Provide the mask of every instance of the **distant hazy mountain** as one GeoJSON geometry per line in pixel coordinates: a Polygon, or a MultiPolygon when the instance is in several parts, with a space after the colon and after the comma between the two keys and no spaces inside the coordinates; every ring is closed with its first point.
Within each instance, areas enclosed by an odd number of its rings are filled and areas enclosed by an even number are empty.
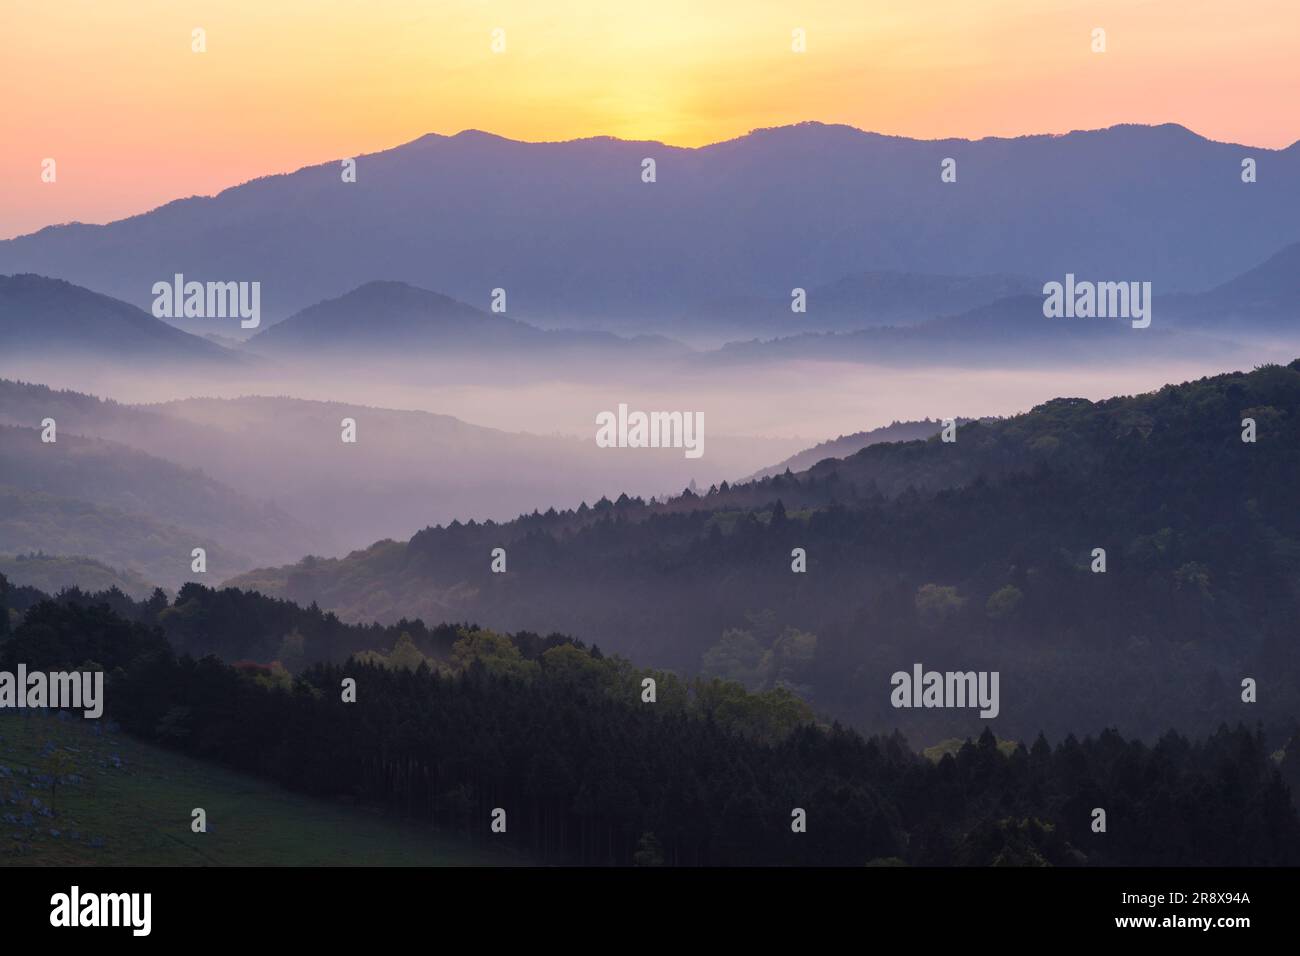
{"type": "Polygon", "coordinates": [[[559,351],[631,353],[634,349],[683,354],[687,350],[664,339],[641,337],[635,341],[602,332],[546,331],[501,315],[478,309],[435,292],[392,281],[371,281],[339,297],[317,303],[255,335],[246,345],[249,350],[282,357],[306,357],[324,355],[386,354],[403,357],[436,353],[452,353],[496,360],[512,354],[544,358],[559,351]]]}
{"type": "Polygon", "coordinates": [[[811,305],[819,311],[824,309],[846,317],[853,316],[854,328],[866,327],[875,315],[881,318],[874,324],[887,324],[928,319],[959,312],[1013,295],[1038,292],[1042,284],[1021,276],[999,275],[964,276],[895,273],[891,272],[868,272],[850,276],[816,290],[811,305]]]}
{"type": "Polygon", "coordinates": [[[963,313],[903,327],[880,327],[848,332],[806,333],[765,340],[734,342],[701,357],[703,364],[771,363],[797,360],[852,361],[898,365],[1008,366],[1207,357],[1229,360],[1240,351],[1237,345],[1217,336],[1231,333],[1228,328],[1190,332],[1172,315],[1164,315],[1158,299],[1151,327],[1135,329],[1127,319],[1099,318],[1045,318],[1042,294],[1011,297],[963,313]]]}
{"type": "MultiPolygon", "coordinates": [[[[1146,329],[1134,329],[1128,320],[1103,318],[1045,318],[1042,287],[914,324],[867,327],[865,322],[845,331],[797,332],[799,316],[782,316],[783,334],[771,339],[733,342],[702,358],[703,362],[776,361],[791,359],[852,360],[899,364],[957,363],[1013,365],[1028,362],[1187,358],[1197,356],[1229,359],[1239,351],[1238,338],[1265,335],[1300,340],[1300,243],[1294,243],[1228,282],[1202,293],[1162,294],[1152,287],[1152,325],[1146,329]]],[[[967,293],[975,296],[999,287],[992,278],[987,282],[936,284],[936,290],[950,289],[952,301],[967,293]]],[[[923,277],[914,277],[917,301],[925,300],[923,277]]]]}
{"type": "Polygon", "coordinates": [[[39,275],[24,274],[10,276],[0,275],[0,353],[7,358],[18,356],[53,357],[71,355],[133,363],[189,361],[234,366],[245,360],[221,346],[180,330],[127,303],[68,282],[39,275]]]}
{"type": "Polygon", "coordinates": [[[1284,248],[1256,267],[1203,294],[1179,296],[1169,305],[1174,314],[1186,324],[1226,333],[1246,331],[1300,334],[1300,242],[1284,248]]]}
{"type": "Polygon", "coordinates": [[[746,337],[758,334],[791,335],[806,331],[846,331],[878,326],[903,326],[963,312],[1012,296],[1039,293],[1042,284],[1018,275],[957,276],[875,271],[850,275],[828,285],[806,290],[806,312],[792,311],[792,294],[774,298],[734,298],[706,304],[679,319],[680,331],[708,331],[746,337]]]}
{"type": "Polygon", "coordinates": [[[434,135],[357,159],[357,182],[344,184],[336,161],[249,182],[212,197],[187,198],[109,225],[64,224],[0,243],[0,271],[55,275],[148,308],[153,284],[179,273],[198,281],[261,281],[263,326],[379,277],[404,281],[486,309],[493,288],[508,290],[510,317],[553,324],[674,315],[729,297],[783,298],[796,286],[814,290],[867,270],[950,275],[1016,274],[1039,280],[1071,273],[1111,280],[1150,280],[1165,292],[1202,290],[1226,281],[1300,237],[1300,146],[1276,150],[1213,142],[1177,125],[1141,126],[1003,139],[923,141],[807,122],[694,149],[602,138],[556,143],[521,143],[480,132],[434,135]],[[1245,155],[1258,161],[1259,181],[1245,185],[1239,176],[1245,155]],[[942,183],[939,164],[947,157],[957,161],[957,182],[942,183]],[[656,182],[642,182],[642,159],[656,159],[656,182]]]}

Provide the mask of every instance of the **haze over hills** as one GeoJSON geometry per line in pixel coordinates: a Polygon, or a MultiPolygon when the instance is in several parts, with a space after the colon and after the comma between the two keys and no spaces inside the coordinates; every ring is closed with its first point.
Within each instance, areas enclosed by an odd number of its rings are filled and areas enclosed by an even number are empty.
{"type": "MultiPolygon", "coordinates": [[[[337,161],[258,179],[213,196],[177,200],[156,210],[103,226],[71,224],[0,242],[0,271],[58,276],[148,308],[153,283],[179,273],[200,281],[261,281],[264,326],[377,278],[404,281],[485,308],[494,287],[508,289],[511,317],[549,324],[636,322],[642,331],[673,332],[660,318],[732,297],[784,298],[792,287],[819,288],[868,270],[960,275],[1023,274],[1037,282],[1066,274],[1151,281],[1163,292],[1198,291],[1229,280],[1299,238],[1300,146],[1271,150],[1209,141],[1178,125],[1132,126],[1006,139],[920,141],[813,123],[770,129],[697,149],[598,138],[556,143],[522,143],[475,131],[424,138],[358,159],[356,183],[343,183],[337,161]],[[1241,159],[1258,161],[1258,182],[1241,182],[1241,159]],[[940,161],[957,159],[957,182],[940,181],[940,161]],[[642,159],[656,159],[656,182],[641,181],[642,159]]],[[[211,331],[239,336],[237,322],[211,331]]]]}
{"type": "Polygon", "coordinates": [[[1021,735],[1118,726],[1127,732],[1153,735],[1168,726],[1210,726],[1241,715],[1240,677],[1262,674],[1279,698],[1259,707],[1260,719],[1287,719],[1300,705],[1300,660],[1293,638],[1294,605],[1300,593],[1300,365],[1299,360],[1099,402],[1063,397],[1001,421],[966,424],[953,444],[930,440],[874,444],[845,459],[824,461],[805,472],[680,496],[659,506],[624,497],[579,510],[526,516],[504,525],[454,522],[336,559],[249,572],[230,584],[332,609],[352,620],[475,620],[493,628],[564,632],[657,666],[729,676],[755,687],[796,685],[820,708],[866,728],[969,734],[979,720],[950,712],[904,713],[889,708],[884,690],[892,671],[938,660],[1002,673],[1005,698],[999,726],[1021,735]],[[494,546],[508,551],[508,573],[492,574],[486,557],[494,546]],[[1256,444],[1241,441],[1241,420],[1249,415],[1259,426],[1256,444]],[[793,548],[806,550],[807,572],[791,573],[793,548]],[[1098,546],[1109,556],[1106,574],[1093,571],[1098,546]]]}
{"type": "MultiPolygon", "coordinates": [[[[10,518],[0,549],[85,557],[169,585],[170,555],[190,538],[208,539],[217,576],[380,543],[358,556],[248,577],[297,599],[332,601],[354,616],[499,614],[508,628],[558,627],[605,643],[612,611],[553,581],[555,597],[475,579],[426,578],[402,541],[421,525],[493,521],[554,508],[517,541],[563,566],[573,539],[585,536],[606,559],[712,547],[713,531],[772,520],[771,486],[763,480],[647,507],[634,499],[800,471],[784,505],[811,524],[837,502],[933,495],[1063,462],[1062,437],[1034,420],[1031,446],[1006,440],[1014,424],[964,430],[963,454],[933,458],[929,443],[937,401],[918,374],[963,367],[972,373],[942,395],[946,408],[982,418],[990,409],[966,404],[985,374],[1018,373],[1041,395],[1033,376],[1080,370],[1093,390],[1111,368],[1193,366],[1229,367],[1247,355],[1242,336],[1297,337],[1299,148],[1248,151],[1261,163],[1259,183],[1240,182],[1241,147],[1210,142],[1178,126],[1124,127],[1054,136],[926,142],[803,123],[693,150],[603,138],[529,145],[475,132],[429,137],[359,159],[357,183],[343,183],[332,163],[254,181],[211,198],[190,198],[108,226],[59,226],[0,244],[0,269],[49,272],[0,277],[0,346],[23,369],[29,356],[86,358],[86,370],[148,367],[167,401],[132,406],[0,380],[0,422],[15,426],[0,453],[10,518]],[[695,463],[676,450],[597,449],[591,439],[592,414],[631,399],[652,408],[671,402],[740,424],[735,440],[711,424],[708,457],[695,463]],[[245,341],[237,321],[191,320],[191,335],[149,315],[152,284],[178,273],[201,280],[262,282],[263,325],[245,341]],[[1040,285],[1071,273],[1085,279],[1154,283],[1154,327],[1134,330],[1126,319],[1045,319],[1040,285]],[[601,522],[644,524],[642,512],[683,521],[704,509],[710,538],[646,537],[601,522]],[[783,406],[799,403],[797,427],[821,436],[894,419],[896,424],[815,445],[790,439],[783,406]],[[59,419],[59,456],[28,448],[43,417],[59,419]],[[422,411],[369,396],[415,382],[422,411]],[[562,511],[622,491],[629,497],[576,520],[562,511]],[[372,586],[354,595],[351,578],[311,589],[341,566],[372,586]],[[437,385],[460,389],[458,415],[445,415],[437,385]],[[742,339],[705,351],[678,344],[734,334],[742,339]],[[877,396],[906,381],[904,412],[877,396]],[[790,289],[808,288],[808,313],[790,312],[790,289]],[[958,182],[940,181],[939,161],[957,158],[958,182]],[[358,443],[340,442],[341,420],[357,421],[358,443]],[[394,582],[370,576],[371,561],[399,572],[394,582]],[[643,157],[657,159],[656,182],[640,180],[643,157]],[[494,288],[508,293],[506,314],[489,310],[494,288]],[[469,423],[492,404],[495,428],[469,423]],[[833,400],[849,410],[828,425],[833,400]]],[[[630,634],[627,646],[693,669],[702,651],[630,634]]],[[[477,568],[490,533],[427,532],[477,568]]],[[[581,552],[571,572],[618,578],[581,552]]],[[[1148,413],[1136,410],[1129,433],[1150,434],[1148,413]]],[[[663,627],[680,626],[668,610],[650,613],[663,627]]]]}
{"type": "Polygon", "coordinates": [[[372,281],[334,299],[319,302],[253,336],[245,345],[251,351],[295,359],[325,356],[385,355],[406,358],[421,355],[431,359],[447,353],[504,363],[513,358],[579,361],[585,356],[657,358],[682,358],[688,350],[664,339],[641,337],[633,340],[602,332],[548,331],[459,302],[444,295],[399,282],[372,281]]]}
{"type": "MultiPolygon", "coordinates": [[[[809,332],[770,339],[732,342],[698,360],[709,365],[768,363],[796,360],[853,361],[902,366],[932,365],[1013,367],[1072,366],[1121,362],[1175,361],[1200,358],[1227,363],[1241,358],[1244,349],[1229,337],[1236,331],[1228,322],[1198,329],[1184,328],[1160,311],[1163,303],[1153,297],[1157,317],[1148,328],[1134,328],[1128,318],[1046,318],[1043,313],[1044,297],[1040,294],[1010,297],[966,312],[902,327],[890,326],[841,332],[809,332]]],[[[1290,330],[1293,337],[1300,337],[1299,327],[1290,330]]],[[[1199,296],[1188,296],[1185,301],[1198,301],[1199,296]]]]}
{"type": "Polygon", "coordinates": [[[79,436],[65,428],[54,443],[41,442],[39,428],[18,428],[0,425],[0,474],[5,484],[86,500],[152,516],[169,523],[186,525],[207,535],[229,534],[257,553],[307,551],[322,543],[280,509],[253,502],[198,470],[186,468],[118,443],[79,436]]]}
{"type": "Polygon", "coordinates": [[[1042,284],[1021,276],[999,275],[957,276],[867,270],[806,291],[805,312],[793,312],[791,294],[774,298],[742,297],[707,303],[678,317],[674,328],[695,338],[706,333],[713,341],[744,339],[757,335],[787,336],[807,331],[842,331],[881,326],[906,326],[947,315],[961,313],[1014,295],[1039,293],[1042,284]]]}
{"type": "Polygon", "coordinates": [[[318,302],[243,341],[216,333],[186,334],[124,302],[62,281],[31,275],[0,278],[0,375],[28,368],[42,378],[57,377],[59,359],[82,358],[100,375],[131,374],[142,364],[160,361],[218,387],[239,383],[243,392],[267,390],[258,383],[286,383],[287,367],[328,374],[341,363],[376,381],[422,381],[433,368],[440,380],[478,381],[505,375],[513,380],[656,381],[666,372],[709,376],[722,366],[810,360],[869,363],[907,368],[928,365],[980,367],[1210,361],[1223,367],[1246,356],[1245,344],[1280,343],[1284,355],[1300,337],[1300,243],[1294,243],[1206,293],[1164,295],[1149,289],[1151,328],[1133,329],[1124,318],[1044,318],[1042,288],[991,300],[1000,290],[1026,288],[1030,280],[1009,276],[948,276],[864,272],[810,292],[807,313],[792,313],[789,298],[741,298],[661,320],[695,341],[711,340],[711,348],[697,351],[661,335],[617,335],[602,331],[548,330],[398,281],[368,281],[336,298],[318,302]],[[963,303],[978,303],[965,311],[920,319],[928,312],[963,303]],[[353,367],[361,357],[386,363],[368,371],[353,367]],[[884,316],[902,317],[901,324],[879,324],[884,316]],[[743,337],[721,344],[728,330],[743,337]],[[767,328],[772,338],[752,338],[767,328]]]}
{"type": "MultiPolygon", "coordinates": [[[[245,497],[205,475],[117,443],[76,435],[65,423],[55,442],[41,442],[41,429],[0,425],[0,554],[16,555],[36,551],[59,557],[85,556],[151,582],[177,588],[182,581],[205,579],[191,571],[192,549],[202,546],[207,556],[208,574],[226,576],[280,554],[283,560],[319,549],[324,539],[277,507],[245,497]]],[[[84,568],[72,568],[79,575],[63,582],[94,584],[97,576],[81,577],[84,568]]]]}
{"type": "MultiPolygon", "coordinates": [[[[1003,937],[1050,939],[1104,925],[1266,925],[1278,869],[1300,866],[1300,138],[1300,0],[1084,2],[762,3],[357,3],[0,3],[0,278],[0,862],[22,865],[536,865],[664,869],[783,865],[871,869],[863,900],[920,935],[987,924],[1003,937]],[[1022,866],[1030,895],[973,873],[1022,866]],[[916,884],[961,868],[976,894],[916,884]],[[1189,885],[1217,898],[1204,907],[1154,895],[1189,885]]],[[[5,922],[95,923],[150,936],[149,893],[90,893],[75,872],[56,881],[71,893],[4,910],[5,922]]],[[[428,872],[391,886],[365,875],[384,929],[449,908],[428,872]]],[[[349,921],[305,918],[292,879],[261,892],[243,873],[234,905],[262,903],[295,938],[349,921]]],[[[600,901],[561,890],[548,916],[600,901]]],[[[656,917],[717,898],[661,899],[656,917]]]]}
{"type": "Polygon", "coordinates": [[[345,547],[358,547],[384,536],[406,534],[414,524],[472,518],[506,519],[524,511],[595,500],[609,487],[629,487],[646,496],[678,492],[693,480],[706,484],[740,472],[739,463],[790,444],[711,435],[708,456],[697,460],[686,458],[681,449],[613,449],[596,447],[594,439],[510,432],[474,425],[444,414],[285,398],[249,397],[234,400],[188,399],[152,407],[177,421],[201,428],[210,442],[187,460],[217,460],[216,473],[242,488],[260,488],[317,527],[329,527],[345,547]],[[357,443],[351,446],[340,441],[340,423],[345,416],[357,422],[357,443]]]}
{"type": "MultiPolygon", "coordinates": [[[[689,460],[679,448],[646,449],[647,455],[597,447],[590,437],[543,436],[481,427],[447,415],[280,397],[196,398],[138,407],[0,378],[0,424],[15,425],[13,476],[23,475],[22,488],[72,496],[210,532],[259,563],[296,559],[306,553],[335,554],[428,523],[463,518],[506,518],[528,510],[597,499],[608,487],[627,487],[646,495],[678,492],[694,479],[703,485],[752,470],[756,463],[787,454],[792,443],[708,435],[708,458],[689,460]],[[58,443],[41,444],[36,426],[48,416],[57,420],[58,443]],[[219,488],[245,502],[237,509],[209,506],[219,488]],[[357,444],[341,442],[343,418],[357,422],[357,444]]],[[[27,538],[10,549],[82,554],[124,567],[120,554],[86,546],[75,552],[27,538]]]]}
{"type": "Polygon", "coordinates": [[[108,505],[0,484],[0,553],[9,556],[37,553],[60,559],[44,568],[43,583],[55,590],[64,586],[94,586],[97,574],[88,575],[78,559],[86,559],[119,571],[127,577],[174,589],[187,580],[199,579],[201,574],[192,572],[192,550],[204,546],[208,571],[216,578],[256,563],[248,553],[233,552],[220,543],[192,529],[162,522],[145,513],[128,511],[108,505]]]}

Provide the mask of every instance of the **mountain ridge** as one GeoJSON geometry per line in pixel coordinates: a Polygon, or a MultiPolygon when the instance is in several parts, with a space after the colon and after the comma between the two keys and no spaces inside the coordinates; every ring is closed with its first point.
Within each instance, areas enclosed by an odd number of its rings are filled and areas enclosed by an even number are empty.
{"type": "Polygon", "coordinates": [[[52,274],[143,306],[153,282],[178,272],[203,280],[263,280],[264,326],[381,275],[481,306],[497,286],[510,291],[510,315],[534,324],[657,316],[725,296],[781,296],[869,269],[972,275],[1010,272],[1038,277],[1076,273],[1150,280],[1169,292],[1209,289],[1300,238],[1291,210],[1300,204],[1300,152],[1216,143],[1179,128],[1128,125],[1056,135],[972,140],[922,140],[876,136],[844,127],[794,126],[702,147],[666,147],[615,139],[536,144],[486,136],[426,137],[360,158],[357,182],[343,184],[333,161],[259,179],[108,224],[69,226],[0,242],[0,271],[52,274]],[[1240,158],[1256,156],[1261,177],[1249,186],[1240,181],[1240,158]],[[959,163],[956,183],[940,182],[940,161],[952,153],[959,163]],[[641,182],[641,162],[651,152],[659,165],[654,183],[641,182]],[[1153,187],[1147,172],[1154,164],[1164,171],[1153,187]]]}
{"type": "Polygon", "coordinates": [[[249,358],[176,327],[123,300],[59,278],[28,273],[0,276],[0,343],[11,356],[19,352],[54,355],[71,352],[135,362],[159,359],[200,362],[215,366],[237,367],[249,364],[249,358]]]}

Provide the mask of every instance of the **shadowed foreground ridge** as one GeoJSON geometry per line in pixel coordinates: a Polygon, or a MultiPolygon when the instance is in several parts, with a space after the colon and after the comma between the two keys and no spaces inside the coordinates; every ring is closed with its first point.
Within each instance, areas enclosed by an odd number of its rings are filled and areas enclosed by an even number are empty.
{"type": "MultiPolygon", "coordinates": [[[[388,655],[372,653],[341,665],[317,664],[294,678],[283,668],[176,657],[158,627],[126,620],[102,604],[67,598],[34,604],[0,655],[0,667],[19,659],[53,670],[95,657],[109,672],[113,716],[129,732],[180,751],[270,778],[310,795],[379,805],[398,818],[482,838],[481,820],[496,807],[510,807],[509,843],[545,861],[614,864],[910,864],[917,865],[1294,864],[1300,861],[1300,825],[1281,772],[1296,773],[1296,740],[1279,761],[1267,751],[1262,731],[1224,728],[1197,742],[1170,731],[1151,747],[1108,731],[1096,737],[1000,746],[990,730],[934,762],[911,752],[900,736],[864,738],[851,730],[814,724],[807,708],[786,690],[751,695],[734,683],[681,680],[658,672],[658,701],[650,707],[640,697],[645,672],[567,639],[459,628],[446,657],[427,656],[405,635],[388,655]],[[1090,829],[1090,809],[1101,805],[1119,822],[1100,840],[1090,829]],[[785,825],[797,808],[813,823],[800,835],[785,825]],[[356,680],[356,703],[341,701],[344,678],[356,680]]],[[[185,610],[177,607],[136,610],[156,621],[185,610]]]]}

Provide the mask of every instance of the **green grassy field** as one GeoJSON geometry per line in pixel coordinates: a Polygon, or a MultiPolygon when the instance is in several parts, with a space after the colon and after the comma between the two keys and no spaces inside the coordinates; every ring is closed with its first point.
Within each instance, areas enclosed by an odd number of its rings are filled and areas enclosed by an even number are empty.
{"type": "Polygon", "coordinates": [[[0,865],[291,865],[314,866],[373,865],[525,865],[530,861],[504,849],[474,846],[462,839],[441,835],[426,828],[392,822],[375,813],[303,797],[256,779],[139,742],[123,734],[106,732],[106,722],[9,713],[0,718],[0,768],[0,820],[0,865]],[[63,780],[74,774],[80,781],[60,784],[52,798],[48,779],[39,785],[34,778],[58,764],[63,780]],[[191,833],[191,810],[205,808],[210,832],[191,833]],[[31,799],[56,808],[53,816],[43,816],[31,799]]]}

